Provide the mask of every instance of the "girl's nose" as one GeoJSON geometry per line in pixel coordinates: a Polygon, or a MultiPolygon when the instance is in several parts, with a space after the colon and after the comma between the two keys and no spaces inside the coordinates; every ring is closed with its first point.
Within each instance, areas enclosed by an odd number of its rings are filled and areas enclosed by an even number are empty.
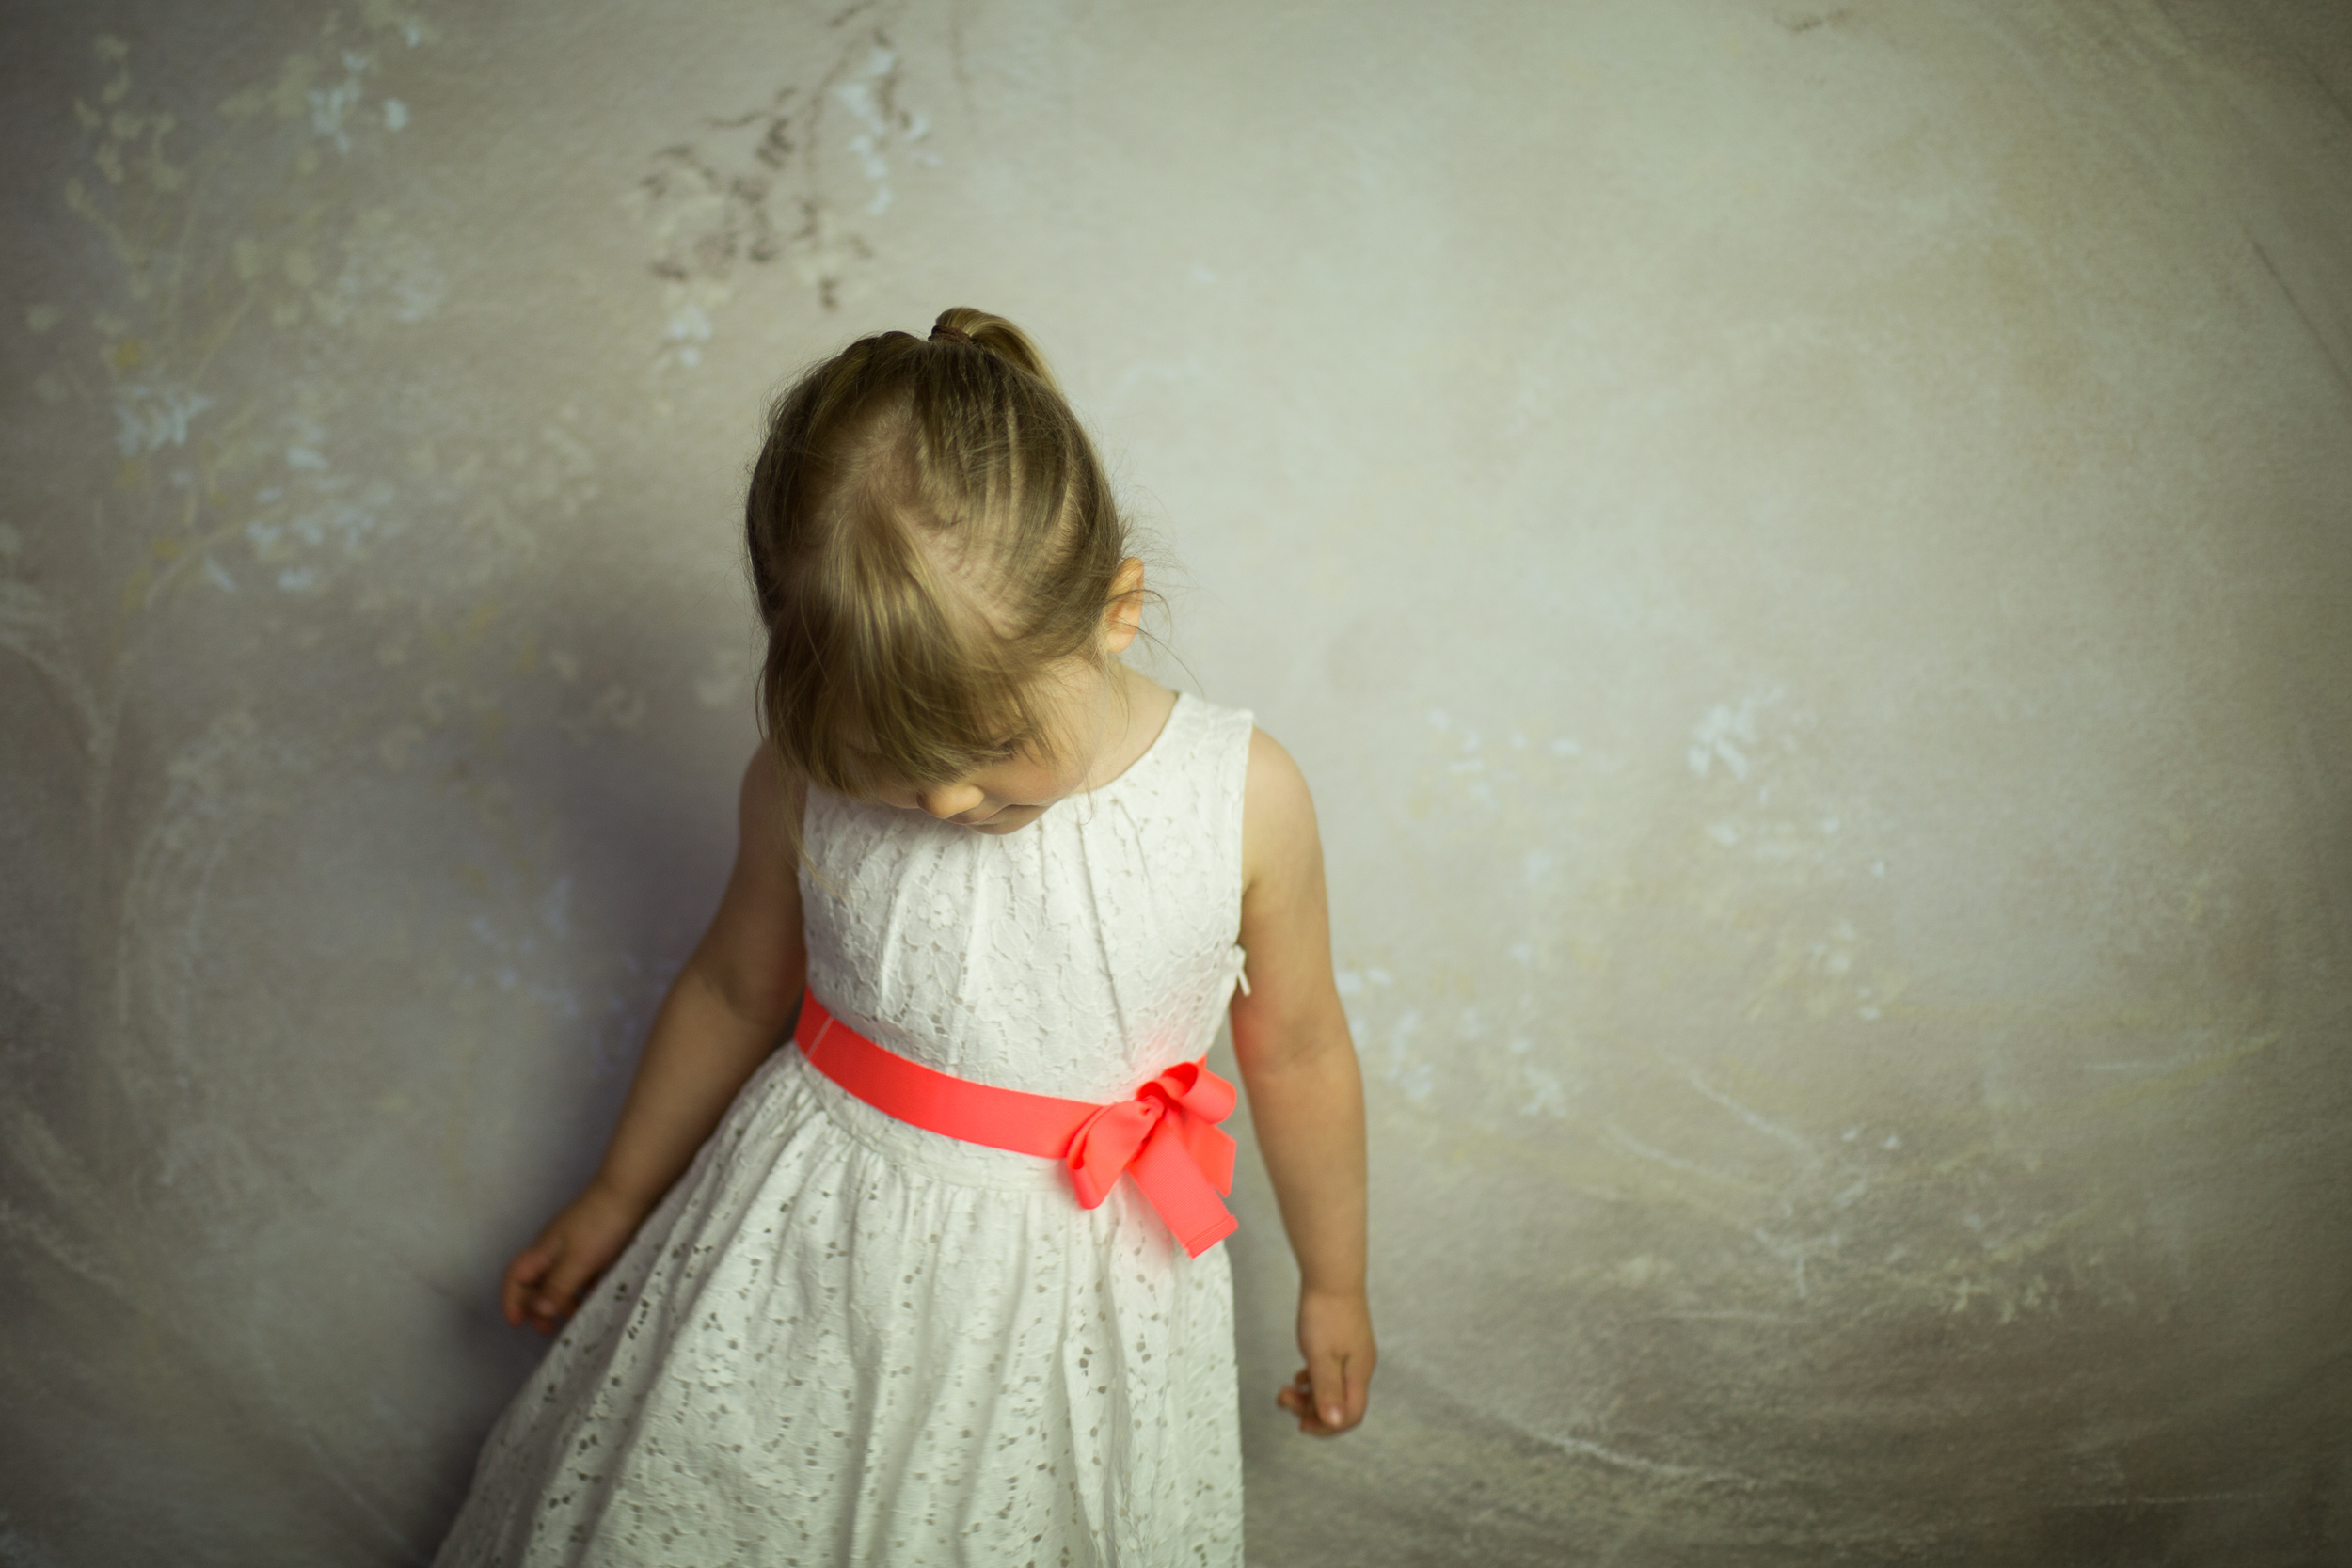
{"type": "Polygon", "coordinates": [[[923,810],[943,821],[978,806],[985,795],[977,786],[968,784],[952,784],[917,792],[917,800],[923,810]]]}

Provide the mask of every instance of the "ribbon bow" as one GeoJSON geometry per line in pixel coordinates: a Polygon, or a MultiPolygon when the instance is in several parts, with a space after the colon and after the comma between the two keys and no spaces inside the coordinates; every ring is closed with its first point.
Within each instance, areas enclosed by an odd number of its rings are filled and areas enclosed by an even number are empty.
{"type": "Polygon", "coordinates": [[[1064,1157],[1079,1204],[1089,1210],[1101,1204],[1122,1173],[1132,1174],[1142,1193],[1190,1256],[1197,1257],[1237,1228],[1238,1223],[1218,1199],[1231,1190],[1236,1141],[1216,1125],[1232,1113],[1238,1100],[1233,1085],[1197,1061],[1179,1064],[1140,1087],[1132,1098],[1097,1107],[1076,1129],[1064,1157]]]}

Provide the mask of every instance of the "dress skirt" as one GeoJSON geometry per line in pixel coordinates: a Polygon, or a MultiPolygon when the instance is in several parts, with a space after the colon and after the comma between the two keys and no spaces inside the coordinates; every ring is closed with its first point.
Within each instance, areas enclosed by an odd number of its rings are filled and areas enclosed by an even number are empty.
{"type": "Polygon", "coordinates": [[[959,1142],[896,1121],[817,1073],[788,1043],[753,1074],[716,1132],[567,1323],[485,1442],[468,1500],[436,1560],[437,1568],[736,1568],[870,1564],[1140,1568],[1241,1563],[1241,1481],[1231,1279],[1223,1246],[1188,1259],[1129,1180],[1091,1212],[1078,1206],[1059,1163],[959,1142]]]}

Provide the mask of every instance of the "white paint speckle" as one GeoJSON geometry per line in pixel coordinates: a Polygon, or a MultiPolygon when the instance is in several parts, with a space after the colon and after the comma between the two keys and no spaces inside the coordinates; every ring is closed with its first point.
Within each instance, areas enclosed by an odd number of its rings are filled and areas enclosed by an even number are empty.
{"type": "Polygon", "coordinates": [[[858,158],[863,170],[871,181],[882,182],[889,174],[889,166],[872,134],[862,133],[850,139],[848,145],[852,154],[858,158]]]}
{"type": "MultiPolygon", "coordinates": [[[[868,57],[858,78],[837,85],[833,95],[864,127],[846,146],[876,190],[866,210],[869,215],[880,215],[890,208],[896,197],[886,182],[891,169],[884,150],[891,131],[884,108],[888,87],[878,93],[875,84],[892,73],[897,62],[894,51],[878,47],[868,57]]],[[[912,110],[901,115],[899,133],[903,139],[912,143],[929,135],[929,118],[912,110]]]]}
{"type": "Polygon", "coordinates": [[[1734,737],[1753,739],[1753,724],[1741,725],[1747,710],[1736,714],[1730,709],[1718,705],[1693,730],[1692,743],[1686,757],[1693,776],[1705,778],[1719,759],[1736,780],[1745,780],[1749,766],[1745,755],[1733,742],[1734,737]]]}
{"type": "Polygon", "coordinates": [[[1410,1057],[1410,1042],[1417,1033],[1422,1021],[1419,1009],[1406,1009],[1396,1021],[1392,1028],[1385,1075],[1410,1099],[1417,1101],[1425,1099],[1434,1087],[1434,1066],[1426,1061],[1415,1062],[1410,1057]]]}
{"type": "Polygon", "coordinates": [[[214,399],[186,388],[166,383],[124,382],[114,389],[118,449],[127,457],[186,444],[191,420],[214,404],[214,399]]]}
{"type": "Polygon", "coordinates": [[[371,62],[364,53],[345,51],[342,56],[346,71],[344,81],[326,89],[311,89],[308,95],[312,114],[312,125],[315,134],[335,143],[339,150],[346,153],[352,149],[344,119],[350,110],[358,104],[364,93],[359,77],[371,62]]]}
{"type": "Polygon", "coordinates": [[[712,323],[698,302],[689,299],[678,303],[672,311],[665,331],[665,339],[674,345],[678,362],[687,367],[698,366],[701,356],[701,345],[709,341],[713,335],[712,323]]]}
{"type": "Polygon", "coordinates": [[[693,691],[697,705],[707,709],[716,709],[725,706],[738,696],[742,683],[736,657],[725,648],[713,649],[707,671],[693,681],[693,691]]]}
{"type": "Polygon", "coordinates": [[[384,117],[389,130],[395,132],[405,129],[409,120],[409,112],[405,103],[396,99],[386,99],[383,107],[384,117]]]}
{"type": "Polygon", "coordinates": [[[1744,782],[1751,769],[1749,750],[1757,744],[1756,711],[1759,705],[1778,700],[1778,690],[1762,695],[1743,698],[1736,708],[1719,705],[1708,711],[1693,728],[1686,759],[1694,776],[1706,778],[1719,761],[1734,782],[1744,782]]]}
{"type": "Polygon", "coordinates": [[[1539,1115],[1564,1118],[1568,1111],[1565,1090],[1557,1075],[1530,1063],[1522,1067],[1521,1079],[1531,1091],[1530,1098],[1519,1106],[1521,1115],[1539,1115]]]}
{"type": "Polygon", "coordinates": [[[568,920],[572,880],[568,875],[558,878],[542,899],[539,911],[542,921],[559,938],[570,935],[568,920]]]}

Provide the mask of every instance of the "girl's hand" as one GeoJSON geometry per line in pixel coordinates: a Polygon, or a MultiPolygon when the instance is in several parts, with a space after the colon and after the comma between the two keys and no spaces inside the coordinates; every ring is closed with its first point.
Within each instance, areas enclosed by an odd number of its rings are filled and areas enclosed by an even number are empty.
{"type": "Polygon", "coordinates": [[[1330,1437],[1357,1426],[1363,1418],[1368,1402],[1368,1387],[1376,1358],[1367,1299],[1362,1292],[1324,1292],[1302,1289],[1298,1315],[1298,1343],[1308,1362],[1278,1394],[1278,1404],[1299,1418],[1300,1432],[1330,1437]]]}
{"type": "Polygon", "coordinates": [[[577,1308],[580,1296],[623,1251],[648,1212],[647,1207],[595,1182],[548,1224],[536,1240],[508,1265],[502,1284],[502,1313],[510,1325],[520,1326],[527,1321],[542,1334],[551,1335],[577,1308]]]}

